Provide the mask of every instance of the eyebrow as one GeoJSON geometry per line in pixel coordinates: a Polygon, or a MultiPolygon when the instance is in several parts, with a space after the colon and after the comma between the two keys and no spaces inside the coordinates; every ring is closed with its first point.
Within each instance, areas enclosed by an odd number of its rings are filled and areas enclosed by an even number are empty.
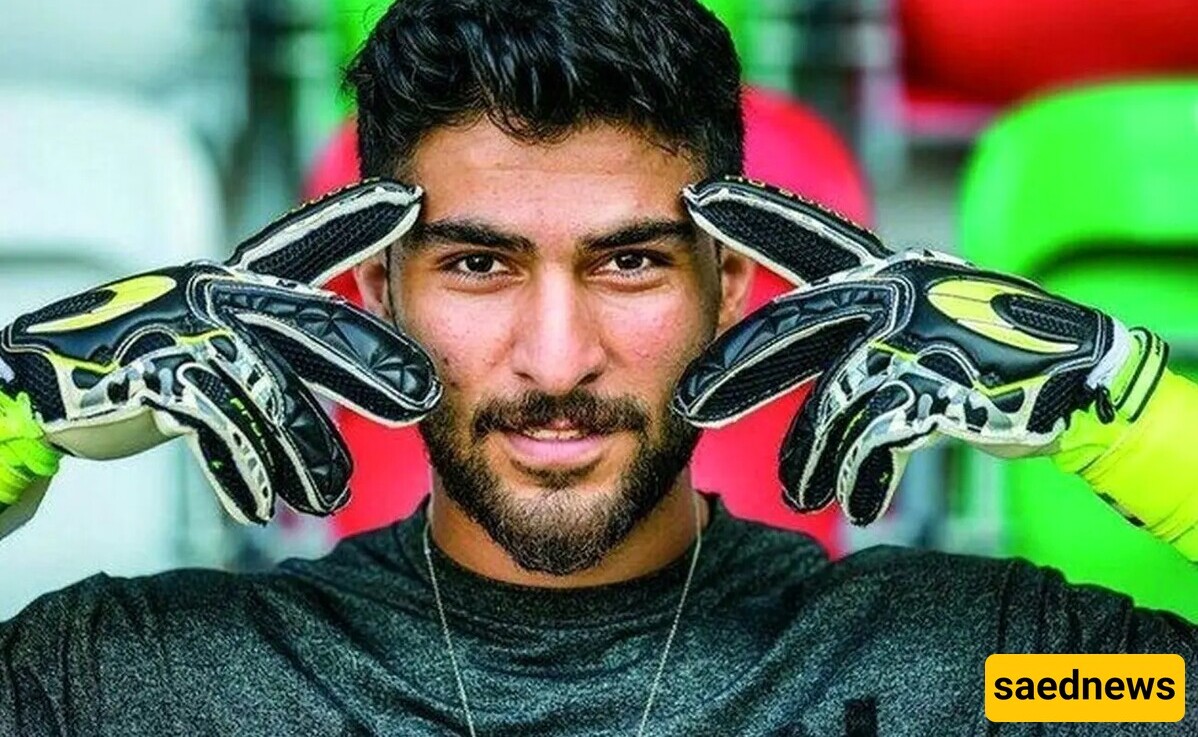
{"type": "Polygon", "coordinates": [[[697,231],[695,225],[689,220],[647,218],[626,224],[606,233],[583,237],[582,246],[588,250],[598,251],[647,243],[670,238],[681,240],[689,246],[697,241],[697,231]]]}
{"type": "MultiPolygon", "coordinates": [[[[522,235],[510,232],[484,222],[468,219],[445,219],[426,223],[418,223],[409,233],[406,239],[409,252],[440,244],[463,244],[521,253],[533,252],[537,247],[532,240],[522,235]]],[[[677,238],[689,245],[697,241],[697,229],[691,221],[686,219],[646,218],[625,223],[610,231],[582,237],[581,246],[588,251],[600,251],[652,242],[668,238],[677,238]]]]}
{"type": "Polygon", "coordinates": [[[519,252],[529,252],[535,249],[535,244],[529,239],[518,234],[511,233],[479,221],[467,219],[448,219],[425,223],[417,223],[409,233],[406,240],[409,250],[418,250],[427,246],[439,244],[463,244],[519,252]]]}

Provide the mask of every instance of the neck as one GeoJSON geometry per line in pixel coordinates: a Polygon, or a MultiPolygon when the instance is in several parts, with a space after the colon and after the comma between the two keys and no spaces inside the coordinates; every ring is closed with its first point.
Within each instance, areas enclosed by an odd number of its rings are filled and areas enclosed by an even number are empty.
{"type": "Polygon", "coordinates": [[[525,570],[445,493],[439,479],[435,480],[429,512],[431,536],[438,548],[460,565],[487,578],[519,585],[562,589],[610,584],[646,575],[671,563],[687,550],[696,537],[695,505],[698,505],[700,526],[707,526],[708,508],[689,483],[689,472],[683,472],[672,489],[651,514],[640,522],[625,539],[594,567],[564,577],[525,570]]]}

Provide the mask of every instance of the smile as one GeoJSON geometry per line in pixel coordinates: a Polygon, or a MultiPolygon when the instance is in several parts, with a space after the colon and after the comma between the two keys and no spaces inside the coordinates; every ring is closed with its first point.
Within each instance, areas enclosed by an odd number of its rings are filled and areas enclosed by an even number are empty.
{"type": "Polygon", "coordinates": [[[516,464],[533,469],[546,469],[550,468],[567,469],[581,467],[598,461],[612,438],[611,434],[590,432],[581,428],[563,427],[535,427],[499,433],[508,454],[516,464]]]}
{"type": "Polygon", "coordinates": [[[589,435],[580,429],[572,429],[566,430],[543,428],[531,428],[518,433],[530,439],[541,441],[554,441],[575,440],[583,438],[589,435]]]}

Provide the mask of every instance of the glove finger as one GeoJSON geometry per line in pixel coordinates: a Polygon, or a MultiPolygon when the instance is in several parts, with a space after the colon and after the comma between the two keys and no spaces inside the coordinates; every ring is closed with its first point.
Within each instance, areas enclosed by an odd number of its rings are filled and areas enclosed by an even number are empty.
{"type": "MultiPolygon", "coordinates": [[[[250,361],[242,360],[241,365],[254,361],[269,376],[267,400],[260,399],[249,406],[270,429],[265,438],[272,458],[271,481],[279,496],[297,511],[322,516],[337,510],[348,500],[348,484],[352,469],[351,456],[340,434],[312,394],[291,371],[272,355],[269,349],[249,336],[240,336],[244,344],[237,348],[250,361]]],[[[233,375],[240,366],[222,355],[214,359],[214,366],[233,375]]]]}
{"type": "Polygon", "coordinates": [[[334,276],[374,254],[395,241],[410,229],[418,217],[422,192],[420,188],[389,180],[378,179],[364,181],[305,204],[283,216],[238,246],[225,265],[320,287],[334,276]]]}
{"type": "Polygon", "coordinates": [[[739,177],[710,178],[684,188],[683,195],[685,205],[696,224],[719,241],[759,262],[795,284],[808,284],[838,272],[882,259],[892,254],[872,232],[821,206],[783,190],[739,177]]]}
{"type": "Polygon", "coordinates": [[[691,424],[706,427],[722,426],[797,388],[829,368],[833,362],[850,353],[878,328],[884,316],[884,305],[874,299],[868,287],[833,285],[787,294],[762,307],[721,335],[684,371],[673,400],[674,409],[691,424]]]}
{"type": "Polygon", "coordinates": [[[837,494],[843,510],[853,525],[867,525],[886,512],[900,481],[909,453],[934,439],[935,417],[917,418],[915,392],[904,381],[890,381],[873,393],[841,441],[837,479],[837,494]]]}
{"type": "Polygon", "coordinates": [[[147,394],[140,401],[155,410],[154,417],[160,431],[167,435],[187,434],[190,445],[222,505],[230,515],[239,522],[265,524],[273,514],[274,493],[268,471],[271,461],[264,425],[248,410],[255,405],[245,392],[225,375],[206,366],[193,363],[178,369],[178,385],[170,394],[147,394]]]}
{"type": "Polygon", "coordinates": [[[871,396],[861,363],[854,352],[840,361],[835,367],[822,375],[789,427],[780,451],[779,474],[784,490],[784,500],[793,508],[801,512],[817,511],[827,506],[835,495],[840,442],[853,426],[853,420],[869,402],[871,396]],[[855,370],[859,376],[850,375],[855,370]]]}
{"type": "Polygon", "coordinates": [[[212,283],[212,299],[215,307],[239,332],[255,334],[308,384],[330,398],[380,422],[392,426],[409,424],[422,418],[438,401],[442,392],[430,357],[420,346],[379,319],[334,296],[261,285],[247,285],[230,281],[212,283]]]}
{"type": "Polygon", "coordinates": [[[280,496],[296,511],[322,516],[333,513],[345,505],[349,498],[349,481],[353,468],[352,457],[337,429],[310,391],[296,379],[285,392],[284,409],[287,430],[279,436],[295,475],[300,483],[278,487],[280,496]]]}

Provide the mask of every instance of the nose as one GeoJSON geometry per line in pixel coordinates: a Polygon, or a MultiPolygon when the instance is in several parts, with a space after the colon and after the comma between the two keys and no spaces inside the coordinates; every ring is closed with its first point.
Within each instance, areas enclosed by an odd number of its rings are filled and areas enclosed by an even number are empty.
{"type": "Polygon", "coordinates": [[[520,318],[516,321],[511,368],[522,381],[543,392],[557,396],[593,382],[604,372],[608,358],[603,343],[600,322],[571,274],[542,274],[531,286],[520,318]]]}

